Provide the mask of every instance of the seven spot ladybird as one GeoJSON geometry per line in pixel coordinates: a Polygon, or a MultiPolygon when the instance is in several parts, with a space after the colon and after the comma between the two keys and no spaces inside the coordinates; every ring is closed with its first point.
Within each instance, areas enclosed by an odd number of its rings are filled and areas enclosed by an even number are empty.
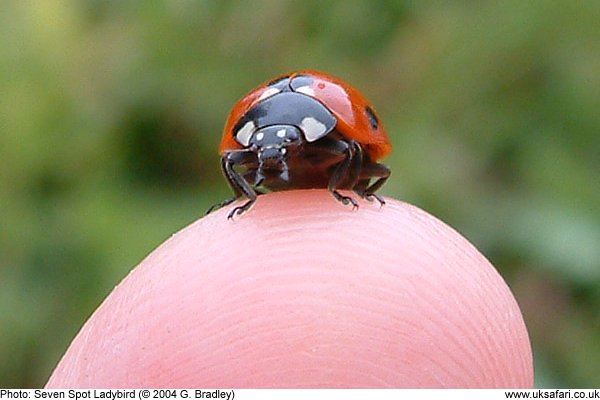
{"type": "Polygon", "coordinates": [[[244,213],[254,204],[262,188],[273,191],[306,188],[327,188],[337,200],[356,209],[359,205],[353,198],[341,194],[337,189],[351,189],[361,197],[371,201],[376,198],[382,206],[385,200],[374,193],[383,185],[390,175],[390,169],[376,161],[390,153],[391,143],[374,109],[362,94],[346,83],[325,73],[307,70],[283,75],[260,86],[241,99],[234,107],[228,118],[219,150],[223,172],[234,192],[234,197],[212,207],[208,212],[231,203],[238,198],[245,197],[249,200],[232,210],[227,218],[244,213]]]}

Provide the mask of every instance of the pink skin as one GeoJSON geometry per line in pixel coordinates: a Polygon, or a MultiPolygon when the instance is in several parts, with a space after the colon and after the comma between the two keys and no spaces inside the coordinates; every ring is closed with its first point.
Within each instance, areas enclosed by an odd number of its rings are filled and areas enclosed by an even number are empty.
{"type": "Polygon", "coordinates": [[[442,222],[414,206],[389,199],[384,207],[364,201],[356,212],[338,202],[325,190],[280,192],[260,197],[252,210],[230,222],[226,217],[233,204],[196,222],[169,239],[142,262],[114,290],[79,332],[47,383],[48,388],[71,387],[340,388],[456,388],[533,387],[532,351],[520,310],[509,289],[494,267],[464,238],[442,222]]]}

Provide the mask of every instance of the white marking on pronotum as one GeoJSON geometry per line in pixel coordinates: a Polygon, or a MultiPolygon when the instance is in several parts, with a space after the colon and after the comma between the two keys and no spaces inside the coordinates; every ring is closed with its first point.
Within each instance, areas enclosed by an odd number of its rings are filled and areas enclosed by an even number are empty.
{"type": "Polygon", "coordinates": [[[256,139],[257,141],[261,141],[264,137],[264,133],[262,132],[258,132],[256,135],[256,139]]]}
{"type": "Polygon", "coordinates": [[[327,128],[324,124],[312,117],[306,117],[301,121],[300,127],[304,133],[307,141],[311,142],[323,137],[327,130],[327,128]]]}
{"type": "Polygon", "coordinates": [[[237,141],[241,144],[245,146],[248,146],[250,139],[250,138],[256,127],[253,121],[248,121],[244,126],[237,131],[236,136],[235,136],[237,141]]]}
{"type": "Polygon", "coordinates": [[[297,92],[303,93],[312,97],[315,97],[315,93],[314,89],[309,86],[302,86],[294,90],[297,92]]]}
{"type": "Polygon", "coordinates": [[[273,87],[267,89],[259,96],[258,101],[265,99],[274,95],[280,92],[280,89],[278,89],[273,87]]]}
{"type": "Polygon", "coordinates": [[[276,137],[282,138],[286,137],[286,131],[285,129],[281,129],[279,130],[278,130],[276,134],[278,136],[276,137]]]}

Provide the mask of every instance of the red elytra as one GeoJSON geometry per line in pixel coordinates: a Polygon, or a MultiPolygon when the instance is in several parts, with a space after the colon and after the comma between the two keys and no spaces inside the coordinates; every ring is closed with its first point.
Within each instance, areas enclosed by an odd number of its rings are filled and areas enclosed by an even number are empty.
{"type": "Polygon", "coordinates": [[[377,199],[382,205],[385,201],[375,193],[390,175],[390,170],[376,161],[390,153],[392,146],[383,126],[369,102],[360,92],[343,81],[330,75],[312,70],[306,70],[280,76],[254,89],[235,105],[228,118],[219,150],[222,157],[222,168],[235,196],[213,207],[209,211],[228,204],[240,197],[248,198],[247,202],[231,211],[229,218],[247,211],[260,193],[256,188],[265,188],[271,190],[287,190],[301,188],[328,188],[336,199],[357,209],[358,205],[353,198],[340,194],[337,189],[351,189],[360,196],[369,200],[377,199]],[[378,178],[372,185],[371,178],[378,178]]]}
{"type": "Polygon", "coordinates": [[[325,73],[313,70],[305,70],[282,75],[263,84],[253,90],[236,103],[228,117],[219,149],[221,155],[228,150],[239,149],[244,147],[236,141],[233,129],[247,111],[257,104],[262,94],[269,89],[271,83],[287,78],[291,80],[299,76],[309,76],[313,78],[314,97],[326,106],[338,119],[337,130],[345,136],[358,142],[365,146],[373,160],[378,160],[391,153],[392,145],[382,123],[378,120],[378,128],[374,129],[365,110],[369,107],[374,114],[374,109],[366,98],[359,91],[340,79],[325,73]]]}

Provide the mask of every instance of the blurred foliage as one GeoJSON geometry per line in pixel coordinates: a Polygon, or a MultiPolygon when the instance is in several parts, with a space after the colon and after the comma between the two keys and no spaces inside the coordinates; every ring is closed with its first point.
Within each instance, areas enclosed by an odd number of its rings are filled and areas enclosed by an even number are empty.
{"type": "Polygon", "coordinates": [[[508,281],[522,307],[534,346],[537,386],[599,386],[600,380],[600,51],[600,1],[452,1],[213,1],[51,0],[37,1],[3,0],[0,6],[0,387],[42,386],[78,329],[119,280],[149,252],[176,231],[200,217],[206,208],[230,194],[219,170],[216,149],[230,106],[249,89],[281,72],[303,68],[322,69],[350,81],[373,99],[392,137],[396,152],[386,160],[394,172],[383,193],[418,205],[457,228],[488,256],[508,281]]]}

